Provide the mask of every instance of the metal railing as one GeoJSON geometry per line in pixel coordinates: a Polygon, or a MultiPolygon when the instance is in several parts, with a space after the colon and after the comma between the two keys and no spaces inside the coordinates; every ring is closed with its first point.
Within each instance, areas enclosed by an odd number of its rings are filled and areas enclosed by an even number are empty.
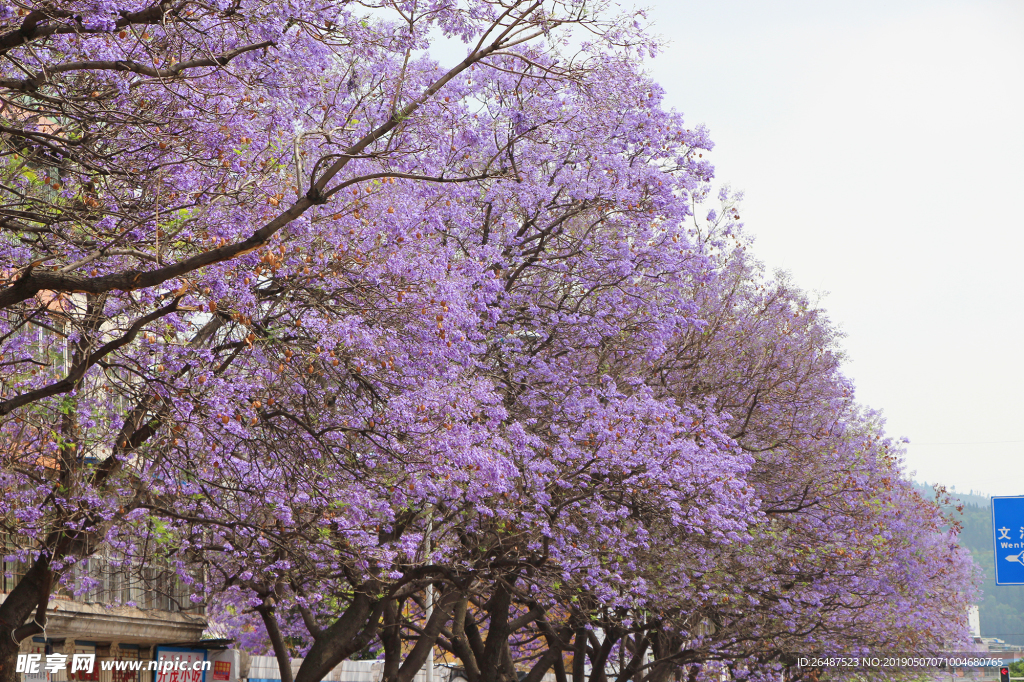
{"type": "MultiPolygon", "coordinates": [[[[190,599],[191,590],[174,569],[167,567],[134,565],[114,560],[109,554],[101,553],[79,561],[64,578],[54,594],[55,598],[90,604],[133,606],[140,609],[187,613],[202,615],[205,610],[203,606],[192,603],[190,599]]],[[[4,556],[0,565],[0,593],[11,593],[30,565],[12,556],[4,556]]]]}

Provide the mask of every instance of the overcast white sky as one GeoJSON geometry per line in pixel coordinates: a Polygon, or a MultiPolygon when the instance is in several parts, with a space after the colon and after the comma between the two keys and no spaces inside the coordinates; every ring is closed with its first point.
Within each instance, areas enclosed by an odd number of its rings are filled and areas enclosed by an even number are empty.
{"type": "Polygon", "coordinates": [[[647,0],[656,31],[672,40],[672,47],[651,63],[652,73],[668,92],[668,103],[684,113],[690,124],[706,123],[717,146],[712,155],[718,179],[746,192],[743,215],[748,231],[756,236],[755,253],[771,267],[788,269],[803,288],[828,292],[823,304],[847,335],[848,375],[855,380],[861,402],[884,410],[890,434],[909,437],[907,467],[919,479],[997,495],[1024,494],[1024,301],[1024,225],[1020,200],[1024,187],[1024,0],[881,1],[647,0]]]}

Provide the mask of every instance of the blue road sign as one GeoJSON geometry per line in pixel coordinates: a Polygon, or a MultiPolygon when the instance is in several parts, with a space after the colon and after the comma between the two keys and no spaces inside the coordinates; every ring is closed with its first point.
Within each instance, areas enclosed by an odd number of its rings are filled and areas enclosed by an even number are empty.
{"type": "Polygon", "coordinates": [[[991,497],[995,562],[995,585],[1024,585],[1024,495],[1013,497],[991,497]]]}

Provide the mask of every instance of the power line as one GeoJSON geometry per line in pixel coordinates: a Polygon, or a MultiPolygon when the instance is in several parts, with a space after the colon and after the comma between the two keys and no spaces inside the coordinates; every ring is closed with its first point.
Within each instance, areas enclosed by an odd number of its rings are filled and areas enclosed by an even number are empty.
{"type": "Polygon", "coordinates": [[[994,441],[972,442],[930,442],[916,443],[912,441],[908,445],[976,445],[999,444],[1024,443],[1024,440],[1008,440],[1006,441],[994,441]]]}

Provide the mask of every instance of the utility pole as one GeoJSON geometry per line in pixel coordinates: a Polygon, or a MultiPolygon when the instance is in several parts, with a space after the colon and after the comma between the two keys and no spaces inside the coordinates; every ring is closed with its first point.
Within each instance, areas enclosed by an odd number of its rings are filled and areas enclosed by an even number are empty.
{"type": "MultiPolygon", "coordinates": [[[[427,585],[425,599],[425,605],[426,621],[429,622],[433,612],[433,587],[431,583],[427,585]]],[[[425,553],[424,560],[429,561],[431,549],[431,542],[430,537],[432,530],[432,509],[431,516],[428,520],[425,533],[425,553]]],[[[432,646],[426,662],[426,678],[425,682],[434,682],[434,651],[432,646]]]]}

